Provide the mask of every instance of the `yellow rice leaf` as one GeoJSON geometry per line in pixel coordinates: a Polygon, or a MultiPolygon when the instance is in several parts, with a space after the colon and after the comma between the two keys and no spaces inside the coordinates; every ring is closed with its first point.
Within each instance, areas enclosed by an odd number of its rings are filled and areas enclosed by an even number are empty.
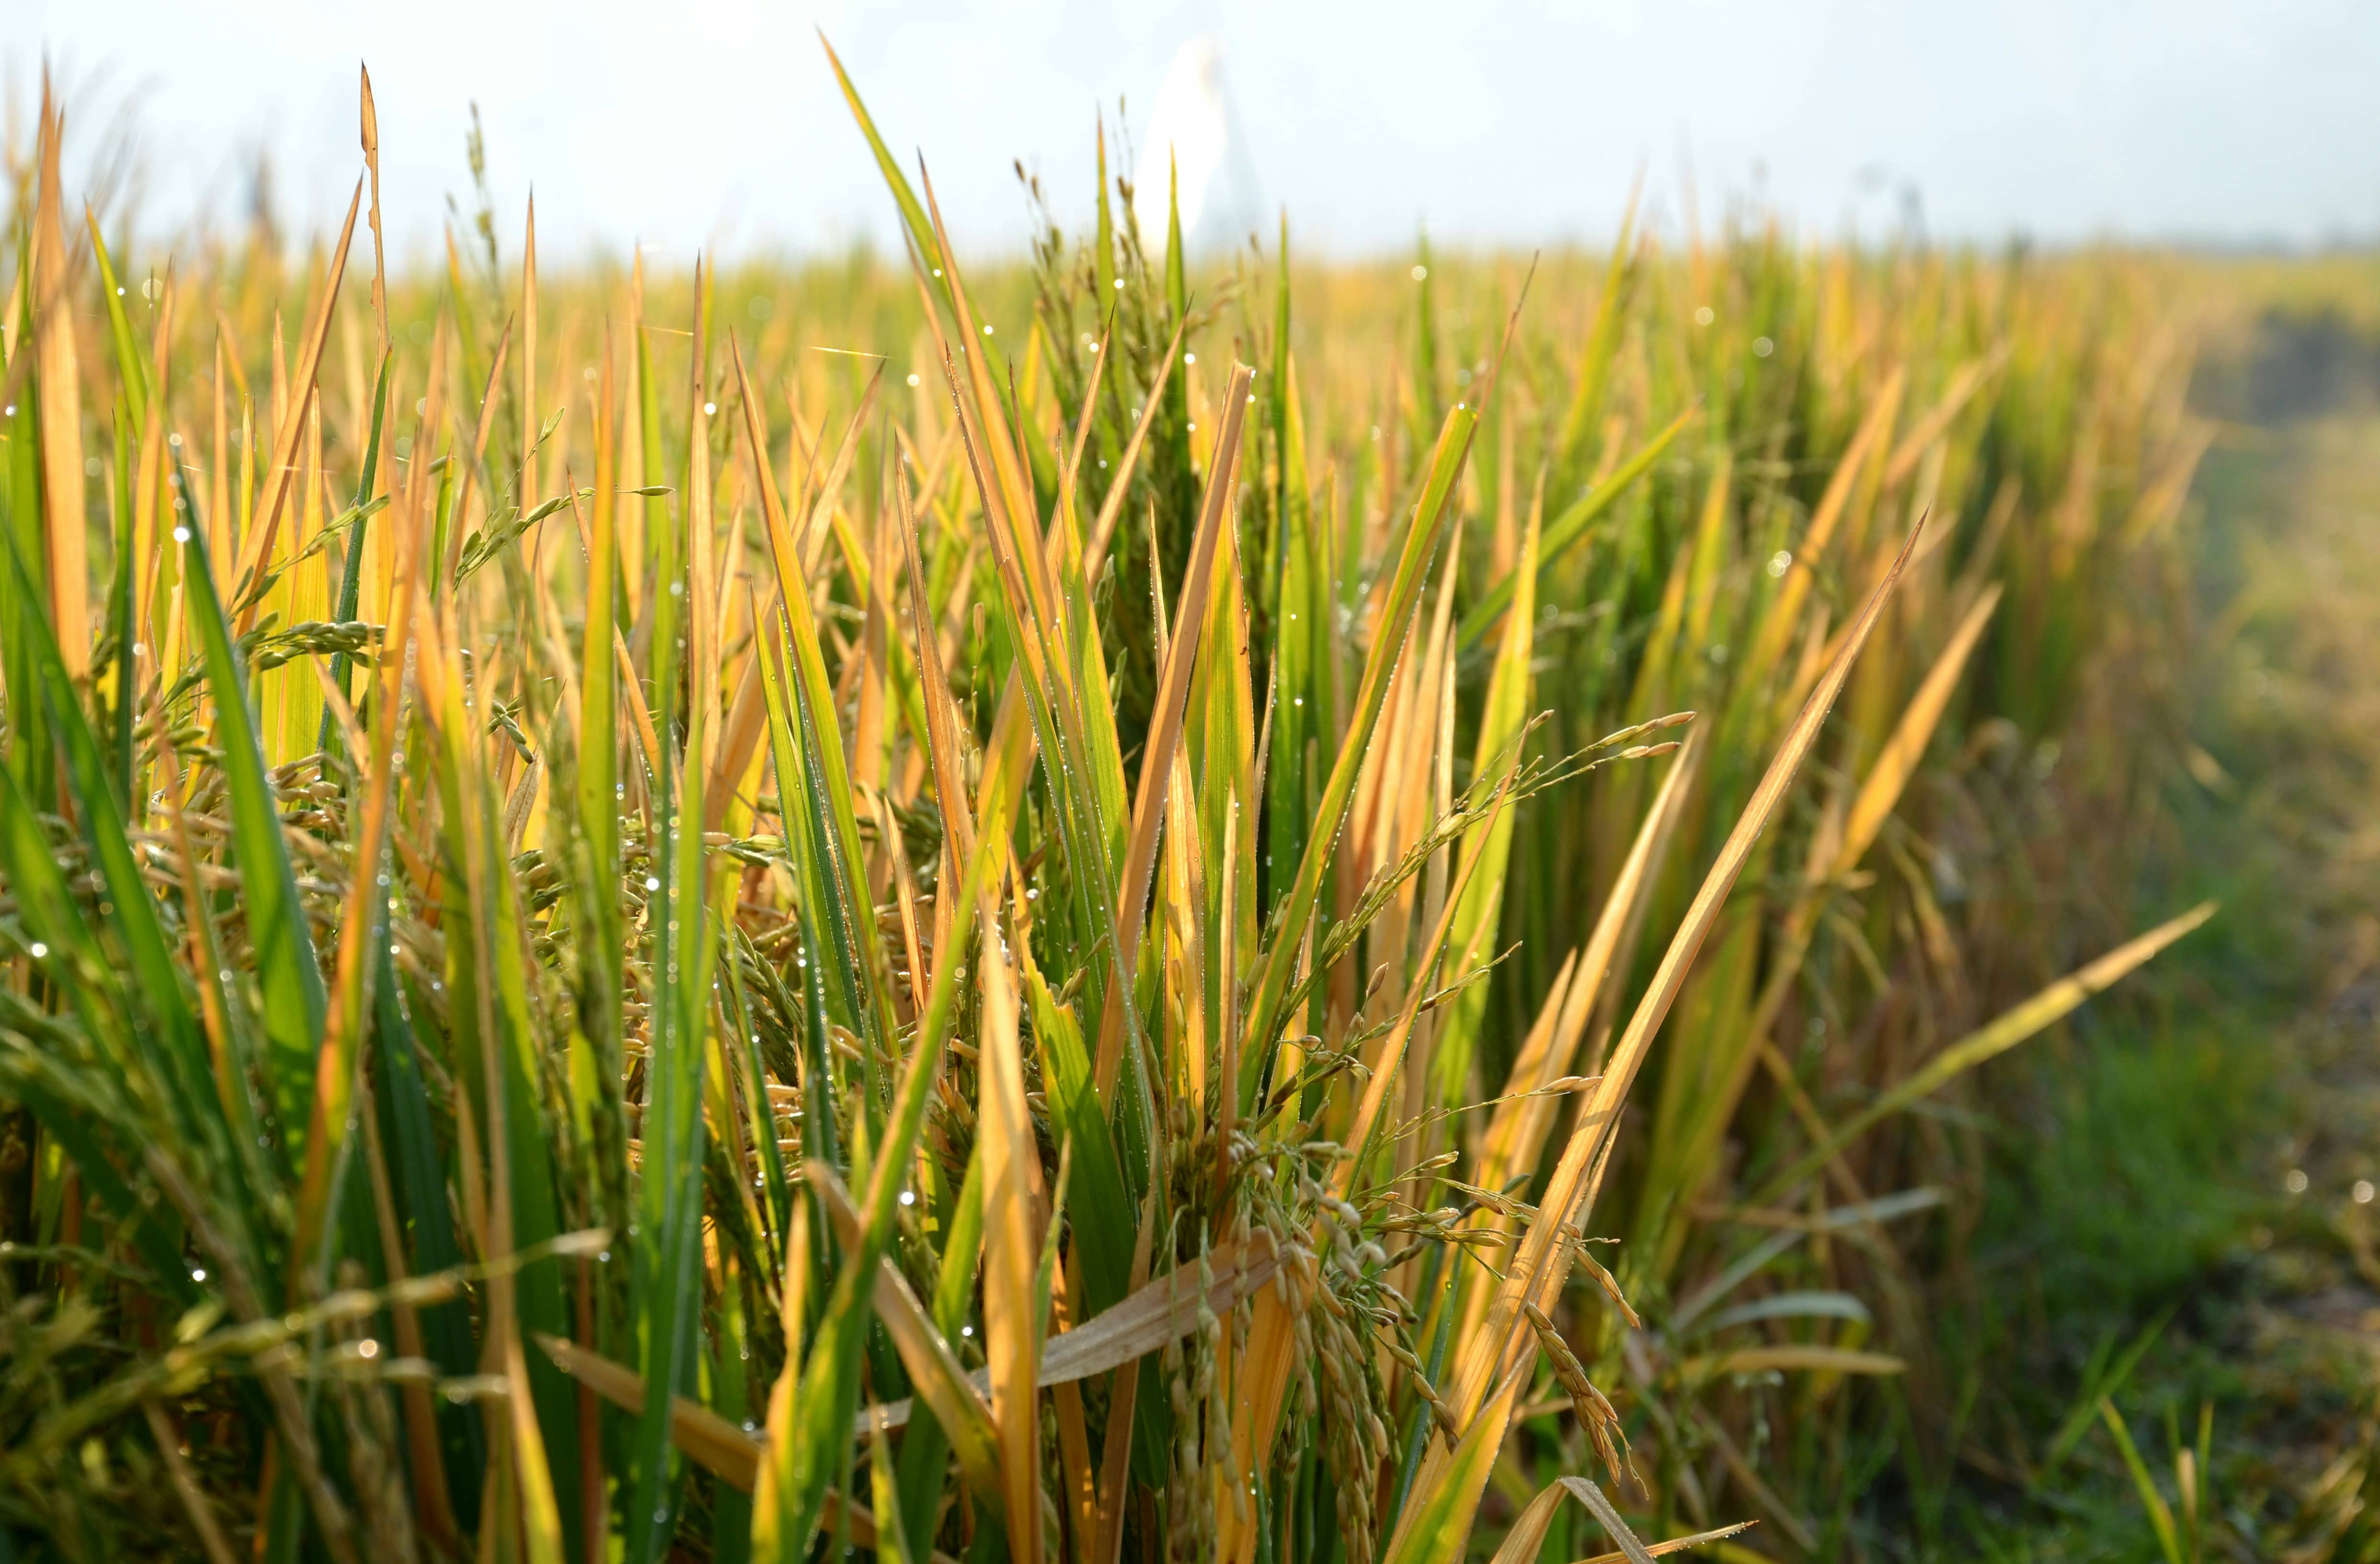
{"type": "Polygon", "coordinates": [[[1041,1552],[1038,1370],[1040,1347],[1035,1281],[1039,1247],[1036,1226],[1038,1159],[1025,1094],[1016,995],[995,923],[986,915],[980,958],[982,1023],[978,1073],[978,1142],[985,1157],[984,1311],[993,1421],[999,1436],[1011,1555],[1024,1564],[1038,1564],[1041,1552]]]}
{"type": "Polygon", "coordinates": [[[1835,870],[1839,875],[1855,867],[1882,827],[1915,770],[1948,704],[1967,659],[2000,600],[2001,589],[1997,581],[1988,586],[1954,631],[1871,768],[1852,808],[1835,870]]]}

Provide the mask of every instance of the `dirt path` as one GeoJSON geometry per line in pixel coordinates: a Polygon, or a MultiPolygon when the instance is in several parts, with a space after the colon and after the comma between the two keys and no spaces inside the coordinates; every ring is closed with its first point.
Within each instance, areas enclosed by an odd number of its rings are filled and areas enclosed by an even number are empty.
{"type": "Polygon", "coordinates": [[[1930,1556],[2039,1560],[2380,1560],[2380,339],[2267,325],[2250,348],[2202,378],[2200,403],[2226,425],[2195,485],[2197,659],[2186,677],[2189,774],[2172,788],[2173,840],[2149,899],[2161,906],[2218,897],[2224,913],[2137,991],[2149,997],[2039,1063],[2034,1102],[2013,1114],[1985,1224],[1985,1360],[2023,1368],[2014,1423],[1974,1435],[1998,1459],[1930,1556]],[[2108,1395],[2175,1524],[2169,1553],[2097,1405],[2108,1395]],[[2209,1419],[2208,1461],[2186,1484],[2179,1454],[2195,1445],[2202,1410],[2209,1419]],[[2197,1546],[2190,1546],[2186,1486],[2199,1490],[2197,1546]]]}
{"type": "Polygon", "coordinates": [[[2269,865],[2240,911],[2266,922],[2281,945],[2274,969],[2242,986],[2273,989],[2281,1014],[2266,1037],[2285,1116],[2248,1173],[2263,1173],[2271,1204],[2244,1210],[2250,1257],[2239,1284],[2240,1307],[2216,1343],[2236,1352],[2250,1448],[2236,1454],[2243,1498],[2265,1497],[2241,1518],[2279,1521],[2267,1556],[2352,1559],[2380,1552],[2380,1516],[2363,1513],[2380,1496],[2380,413],[2354,385],[2318,417],[2269,423],[2207,474],[2208,587],[2235,589],[2209,638],[2210,740],[2230,777],[2238,821],[2269,865]]]}

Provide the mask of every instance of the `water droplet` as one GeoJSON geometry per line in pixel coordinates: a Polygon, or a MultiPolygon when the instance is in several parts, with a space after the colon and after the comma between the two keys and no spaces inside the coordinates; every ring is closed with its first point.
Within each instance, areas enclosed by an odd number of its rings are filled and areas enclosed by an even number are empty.
{"type": "Polygon", "coordinates": [[[36,940],[30,947],[30,955],[36,959],[45,959],[49,952],[46,944],[36,940]]]}
{"type": "Polygon", "coordinates": [[[2287,1174],[2284,1180],[2285,1188],[2292,1194],[2303,1193],[2309,1186],[2309,1176],[2301,1169],[2292,1168],[2287,1174]]]}

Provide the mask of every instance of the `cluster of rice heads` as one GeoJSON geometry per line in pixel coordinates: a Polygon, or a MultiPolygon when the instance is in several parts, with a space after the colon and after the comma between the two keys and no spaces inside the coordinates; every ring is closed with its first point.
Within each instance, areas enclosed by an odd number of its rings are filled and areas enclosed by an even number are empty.
{"type": "Polygon", "coordinates": [[[1636,1559],[1760,1519],[1775,1549],[1821,1546],[1796,1497],[1828,1475],[1813,1439],[1784,1462],[1748,1431],[1851,1424],[1850,1378],[1899,1372],[1924,1327],[1869,1309],[1916,1281],[1882,1224],[1942,1203],[1918,1177],[1956,1158],[1879,1123],[2059,1017],[2205,914],[2169,923],[1973,1030],[2073,921],[1990,897],[2009,837],[1976,776],[2024,793],[2097,662],[2112,598],[2161,547],[2196,450],[2170,394],[2181,360],[2121,267],[2034,271],[1803,251],[1754,233],[1674,259],[1625,232],[1606,264],[1312,273],[1276,256],[1193,287],[1177,235],[1139,235],[1101,165],[1095,227],[968,291],[923,180],[913,186],[844,84],[904,220],[910,266],[539,280],[533,215],[511,260],[486,209],[439,279],[361,278],[358,226],[379,232],[376,131],[364,91],[365,181],[339,235],[293,275],[270,246],[135,259],[67,219],[46,104],[7,312],[0,577],[0,1527],[64,1557],[811,1558],[1453,1560],[1484,1523],[1514,1560],[1562,1541],[1636,1559]]]}

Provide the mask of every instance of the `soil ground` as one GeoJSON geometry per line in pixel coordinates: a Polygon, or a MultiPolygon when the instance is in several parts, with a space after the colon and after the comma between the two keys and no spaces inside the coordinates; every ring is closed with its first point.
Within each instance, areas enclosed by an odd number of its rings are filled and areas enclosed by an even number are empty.
{"type": "Polygon", "coordinates": [[[2224,429],[2200,472],[2193,516],[2198,630],[2185,701],[2190,776],[2175,785],[2176,842],[2142,892],[2144,906],[2218,896],[2224,913],[2150,977],[2145,996],[2041,1055],[2009,1131],[1977,1260],[1985,1283],[1984,1325],[2029,1380],[2008,1395],[2034,1431],[2028,1447],[1999,1452],[1981,1435],[1922,1555],[2040,1560],[2380,1558],[2380,348],[2338,323],[2271,317],[2238,353],[2202,373],[2197,401],[2224,429]],[[2135,1472],[2099,1408],[2102,1395],[2123,1420],[2141,1463],[2135,1472]]]}

